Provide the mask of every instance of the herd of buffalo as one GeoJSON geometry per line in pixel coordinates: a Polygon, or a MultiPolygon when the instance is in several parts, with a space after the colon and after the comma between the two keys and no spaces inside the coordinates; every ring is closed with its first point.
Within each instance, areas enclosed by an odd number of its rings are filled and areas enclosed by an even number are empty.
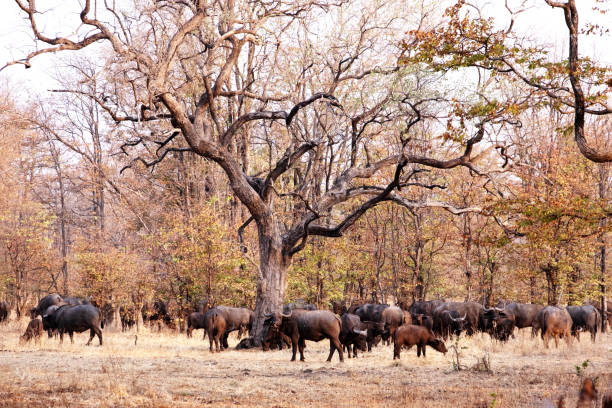
{"type": "MultiPolygon", "coordinates": [[[[442,353],[448,352],[444,342],[451,336],[459,336],[462,332],[469,336],[481,331],[500,341],[506,341],[514,334],[514,329],[531,327],[533,336],[540,332],[546,348],[552,337],[557,347],[559,339],[563,339],[571,346],[572,337],[578,337],[581,331],[589,332],[593,343],[602,322],[602,310],[593,304],[563,307],[502,301],[495,307],[487,308],[477,302],[455,302],[439,300],[415,301],[408,305],[400,302],[398,307],[385,304],[354,304],[349,307],[337,302],[332,303],[332,311],[319,309],[314,305],[303,302],[286,304],[282,311],[268,314],[264,323],[263,350],[292,346],[292,361],[296,360],[296,352],[300,351],[300,361],[304,360],[305,341],[330,340],[329,362],[337,350],[341,362],[345,350],[349,357],[357,357],[357,350],[368,351],[381,341],[394,344],[393,358],[400,358],[401,349],[417,345],[417,356],[425,355],[427,345],[442,353]]],[[[73,341],[73,332],[91,331],[88,346],[96,335],[103,345],[102,329],[106,320],[98,307],[87,300],[51,294],[42,298],[30,312],[32,318],[21,338],[22,342],[39,339],[44,331],[59,335],[61,342],[66,332],[73,341]]],[[[246,332],[250,333],[254,315],[250,309],[224,306],[211,307],[207,301],[201,301],[196,310],[187,316],[187,335],[191,338],[193,330],[204,329],[204,339],[208,333],[211,353],[214,345],[217,352],[228,347],[227,337],[231,332],[238,331],[238,339],[246,332]]],[[[170,320],[162,303],[156,303],[148,319],[170,320]]],[[[134,317],[122,311],[120,315],[124,331],[133,325],[134,317]]],[[[251,336],[238,343],[237,349],[260,346],[251,336]]],[[[8,304],[0,301],[0,322],[8,317],[8,304]]],[[[612,324],[612,314],[605,311],[606,317],[612,324]]]]}

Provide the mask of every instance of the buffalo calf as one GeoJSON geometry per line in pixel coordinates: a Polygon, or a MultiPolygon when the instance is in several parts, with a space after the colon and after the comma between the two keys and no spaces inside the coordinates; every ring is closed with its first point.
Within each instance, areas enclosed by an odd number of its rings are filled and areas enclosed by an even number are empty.
{"type": "Polygon", "coordinates": [[[20,338],[20,343],[24,343],[28,342],[33,339],[40,343],[43,330],[43,324],[41,319],[35,318],[30,321],[24,333],[20,338]]]}
{"type": "Polygon", "coordinates": [[[417,345],[417,357],[420,357],[421,353],[426,357],[426,346],[428,345],[441,353],[445,353],[448,351],[443,341],[434,337],[433,333],[426,329],[425,327],[413,325],[405,325],[400,327],[395,331],[394,340],[394,358],[400,359],[400,350],[404,345],[409,350],[413,345],[417,345]]]}

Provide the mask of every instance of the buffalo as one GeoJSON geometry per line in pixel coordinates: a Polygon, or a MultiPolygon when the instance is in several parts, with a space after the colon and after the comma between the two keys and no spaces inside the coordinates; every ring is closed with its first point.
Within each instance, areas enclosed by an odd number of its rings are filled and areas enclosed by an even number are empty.
{"type": "Polygon", "coordinates": [[[50,306],[57,305],[59,306],[63,301],[62,297],[58,294],[51,294],[42,298],[38,303],[37,307],[30,310],[31,318],[34,318],[39,315],[43,315],[50,306]]]}
{"type": "Polygon", "coordinates": [[[57,329],[60,336],[60,342],[63,342],[63,334],[67,332],[69,335],[73,344],[73,332],[79,333],[90,329],[90,337],[87,346],[91,343],[92,339],[97,335],[99,340],[99,345],[103,344],[101,328],[100,312],[97,308],[90,304],[84,304],[82,305],[69,305],[53,306],[49,308],[43,317],[43,325],[45,330],[53,329],[57,329]]]}
{"type": "Polygon", "coordinates": [[[441,353],[445,353],[448,351],[443,341],[434,337],[432,332],[421,326],[413,325],[405,325],[400,327],[395,331],[394,338],[394,359],[399,359],[401,349],[404,345],[409,350],[413,345],[417,345],[417,357],[420,357],[421,353],[426,357],[426,346],[428,345],[441,353]]]}
{"type": "Polygon", "coordinates": [[[211,307],[211,304],[208,298],[205,298],[203,299],[197,303],[196,310],[194,311],[201,313],[201,314],[205,314],[211,307]]]}
{"type": "Polygon", "coordinates": [[[441,304],[433,310],[434,328],[435,333],[449,332],[444,326],[445,322],[451,321],[442,313],[445,311],[451,312],[450,316],[451,316],[455,319],[462,315],[461,318],[465,320],[465,330],[467,335],[473,335],[477,330],[482,329],[483,313],[484,308],[481,304],[474,302],[446,302],[441,304]],[[445,320],[440,320],[443,316],[445,320]]]}
{"type": "Polygon", "coordinates": [[[590,332],[592,342],[595,342],[598,329],[601,324],[601,315],[593,305],[585,305],[583,306],[567,306],[566,309],[571,317],[572,319],[572,326],[571,331],[573,336],[575,336],[579,341],[579,332],[583,330],[590,332]]]}
{"type": "Polygon", "coordinates": [[[192,330],[203,329],[203,340],[206,336],[206,330],[205,313],[197,312],[193,312],[188,316],[187,321],[187,337],[192,337],[192,330]]]}
{"type": "Polygon", "coordinates": [[[119,314],[121,322],[122,330],[124,332],[131,329],[135,324],[136,326],[137,312],[133,306],[125,307],[127,306],[121,306],[119,309],[119,314]]]}
{"type": "Polygon", "coordinates": [[[433,317],[433,311],[445,302],[444,300],[430,300],[428,301],[415,301],[409,306],[407,310],[409,311],[411,315],[421,314],[433,317]]]}
{"type": "Polygon", "coordinates": [[[364,304],[354,309],[354,314],[358,315],[362,321],[366,321],[383,322],[383,311],[391,306],[384,304],[364,304]]]}
{"type": "Polygon", "coordinates": [[[0,322],[2,322],[8,319],[9,314],[10,310],[10,307],[7,302],[3,301],[0,301],[0,322]]]}
{"type": "Polygon", "coordinates": [[[293,310],[310,310],[308,311],[318,310],[317,306],[313,304],[307,303],[306,303],[302,300],[298,300],[298,301],[290,303],[287,304],[283,306],[283,313],[286,314],[290,313],[293,310]]]}
{"type": "Polygon", "coordinates": [[[404,324],[405,318],[403,310],[398,307],[394,306],[386,307],[382,312],[381,318],[384,323],[385,333],[384,339],[393,339],[393,336],[397,328],[404,324]]]}
{"type": "Polygon", "coordinates": [[[43,330],[43,324],[41,319],[37,317],[38,318],[31,319],[27,326],[26,330],[22,336],[20,336],[20,343],[28,342],[33,339],[36,339],[37,342],[40,343],[43,330]]]}
{"type": "Polygon", "coordinates": [[[333,354],[337,349],[340,361],[343,362],[343,353],[339,338],[341,331],[341,322],[339,317],[329,311],[309,311],[297,309],[288,314],[278,313],[274,313],[270,315],[266,315],[266,323],[268,326],[268,331],[265,337],[265,341],[269,341],[270,338],[274,337],[275,332],[279,331],[291,338],[292,344],[292,356],[291,361],[295,361],[297,349],[299,346],[300,356],[300,361],[304,361],[304,356],[303,352],[305,345],[305,340],[314,341],[318,342],[326,338],[330,340],[330,352],[327,361],[331,361],[333,354]]]}
{"type": "Polygon", "coordinates": [[[204,316],[205,324],[205,333],[209,333],[210,351],[213,352],[213,339],[215,344],[217,353],[225,348],[227,348],[223,342],[224,333],[226,333],[227,327],[226,321],[224,317],[224,313],[218,308],[215,308],[208,310],[204,316]]]}
{"type": "Polygon", "coordinates": [[[571,337],[572,319],[569,313],[565,308],[561,308],[554,306],[545,306],[540,312],[536,318],[538,322],[537,326],[541,329],[541,336],[546,348],[548,348],[549,338],[553,337],[555,341],[555,346],[558,347],[558,338],[564,338],[569,347],[571,344],[571,337]]]}
{"type": "Polygon", "coordinates": [[[363,351],[367,351],[367,337],[368,333],[366,324],[360,320],[359,316],[352,314],[346,313],[341,316],[341,331],[339,339],[342,345],[346,347],[349,359],[351,356],[351,347],[353,356],[357,358],[357,349],[363,351]]]}
{"type": "MultiPolygon", "coordinates": [[[[263,351],[267,351],[271,349],[275,349],[282,350],[285,345],[287,348],[291,347],[291,338],[279,331],[274,331],[263,341],[262,346],[263,351]]],[[[241,341],[247,340],[248,338],[241,341]]]]}
{"type": "Polygon", "coordinates": [[[533,327],[533,324],[538,314],[544,307],[543,305],[535,304],[527,304],[512,302],[500,302],[499,307],[503,307],[504,313],[514,315],[515,326],[519,329],[528,327],[532,327],[532,334],[535,335],[533,327]]]}
{"type": "Polygon", "coordinates": [[[225,331],[223,335],[223,348],[229,348],[227,340],[229,333],[238,330],[240,334],[247,329],[250,333],[254,316],[253,312],[246,308],[239,308],[224,306],[218,306],[213,309],[218,310],[223,316],[226,324],[225,331]]]}
{"type": "Polygon", "coordinates": [[[348,310],[344,301],[333,301],[331,302],[332,310],[337,315],[341,316],[346,313],[347,313],[348,310]]]}
{"type": "Polygon", "coordinates": [[[482,329],[492,337],[502,341],[507,341],[513,333],[515,325],[515,316],[512,312],[508,312],[505,308],[489,308],[491,309],[484,308],[482,329]]]}
{"type": "Polygon", "coordinates": [[[455,310],[436,310],[433,317],[434,323],[434,333],[440,336],[445,340],[452,335],[458,336],[467,329],[469,323],[466,319],[466,314],[459,316],[459,312],[455,310]]]}
{"type": "Polygon", "coordinates": [[[433,331],[433,318],[430,316],[422,314],[412,314],[411,317],[411,324],[422,326],[426,328],[430,331],[433,331]]]}
{"type": "Polygon", "coordinates": [[[600,314],[603,320],[607,320],[607,324],[612,327],[612,301],[608,300],[606,302],[606,310],[605,314],[602,308],[602,302],[600,301],[595,301],[591,300],[584,303],[595,307],[600,314]]]}

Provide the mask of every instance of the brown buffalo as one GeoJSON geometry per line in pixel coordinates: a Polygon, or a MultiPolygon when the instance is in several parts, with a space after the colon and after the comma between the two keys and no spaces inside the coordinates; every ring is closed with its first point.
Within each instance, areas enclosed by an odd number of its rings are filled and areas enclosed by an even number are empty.
{"type": "Polygon", "coordinates": [[[210,345],[210,351],[213,352],[213,341],[214,341],[217,353],[224,349],[223,336],[226,331],[226,321],[222,312],[216,308],[214,308],[207,311],[204,317],[205,323],[205,333],[208,333],[210,345]]]}
{"type": "Polygon", "coordinates": [[[388,334],[385,336],[383,336],[383,339],[393,339],[393,336],[397,328],[404,324],[405,318],[403,310],[398,307],[394,306],[386,307],[382,312],[382,320],[384,323],[385,330],[388,334]]]}
{"type": "Polygon", "coordinates": [[[41,318],[35,318],[30,321],[24,333],[20,338],[20,343],[24,343],[28,342],[34,338],[39,344],[41,342],[41,338],[43,331],[43,324],[41,318]]]}
{"type": "Polygon", "coordinates": [[[445,353],[448,351],[443,341],[434,337],[432,332],[421,326],[411,325],[405,325],[400,327],[395,331],[394,340],[394,359],[399,359],[401,349],[404,345],[409,350],[413,345],[417,345],[417,357],[420,357],[421,353],[426,357],[426,346],[428,345],[441,353],[445,353]]]}
{"type": "Polygon", "coordinates": [[[571,332],[572,324],[572,318],[566,309],[553,306],[547,306],[541,310],[537,317],[541,331],[541,336],[543,340],[545,347],[548,348],[549,338],[553,337],[555,341],[555,346],[558,347],[558,338],[564,338],[569,347],[572,342],[571,332]]]}

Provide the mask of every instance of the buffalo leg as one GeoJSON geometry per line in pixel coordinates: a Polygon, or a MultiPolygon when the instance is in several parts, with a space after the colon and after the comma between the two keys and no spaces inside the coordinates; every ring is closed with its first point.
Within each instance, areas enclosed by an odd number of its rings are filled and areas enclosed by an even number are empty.
{"type": "Polygon", "coordinates": [[[329,355],[327,359],[328,362],[330,362],[334,353],[335,349],[336,349],[334,345],[333,339],[330,338],[330,351],[329,355]]]}
{"type": "Polygon", "coordinates": [[[394,347],[394,354],[393,358],[395,361],[396,357],[398,359],[400,359],[401,344],[399,342],[395,342],[394,347]]]}
{"type": "Polygon", "coordinates": [[[205,340],[207,332],[206,333],[206,329],[203,329],[203,341],[205,340]]]}
{"type": "Polygon", "coordinates": [[[188,338],[191,338],[192,336],[192,330],[194,330],[190,327],[189,326],[186,333],[188,338]]]}
{"type": "Polygon", "coordinates": [[[102,336],[102,332],[100,328],[98,327],[97,327],[93,329],[95,333],[98,337],[99,341],[99,345],[102,346],[103,342],[102,336]]]}
{"type": "Polygon", "coordinates": [[[67,332],[69,333],[70,341],[71,339],[71,344],[74,344],[73,335],[74,333],[71,331],[67,332]]]}
{"type": "Polygon", "coordinates": [[[417,358],[420,357],[421,353],[422,346],[421,344],[417,344],[417,358]]]}
{"type": "MultiPolygon", "coordinates": [[[[331,361],[333,355],[335,350],[337,350],[339,355],[339,358],[342,363],[343,359],[343,353],[341,345],[338,339],[336,338],[330,338],[330,353],[327,360],[328,362],[331,361]]],[[[355,347],[353,344],[353,348],[355,347]]]]}
{"type": "Polygon", "coordinates": [[[225,331],[222,336],[222,348],[226,349],[229,348],[228,343],[228,339],[227,341],[230,332],[229,331],[225,331]]]}
{"type": "Polygon", "coordinates": [[[292,337],[292,357],[290,361],[295,361],[296,357],[297,350],[298,344],[298,338],[296,337],[292,337]]]}
{"type": "Polygon", "coordinates": [[[300,338],[298,342],[298,344],[300,355],[300,361],[305,361],[304,355],[305,341],[303,338],[300,338]]]}
{"type": "Polygon", "coordinates": [[[90,337],[87,343],[86,342],[86,346],[89,346],[90,345],[92,340],[95,336],[96,333],[95,332],[93,328],[91,328],[90,331],[90,337]]]}
{"type": "Polygon", "coordinates": [[[213,350],[213,333],[212,331],[208,333],[209,337],[209,350],[212,354],[213,350]]]}
{"type": "Polygon", "coordinates": [[[219,334],[218,334],[213,338],[215,339],[215,343],[216,351],[219,352],[223,350],[224,349],[223,344],[223,339],[221,335],[219,334]]]}

